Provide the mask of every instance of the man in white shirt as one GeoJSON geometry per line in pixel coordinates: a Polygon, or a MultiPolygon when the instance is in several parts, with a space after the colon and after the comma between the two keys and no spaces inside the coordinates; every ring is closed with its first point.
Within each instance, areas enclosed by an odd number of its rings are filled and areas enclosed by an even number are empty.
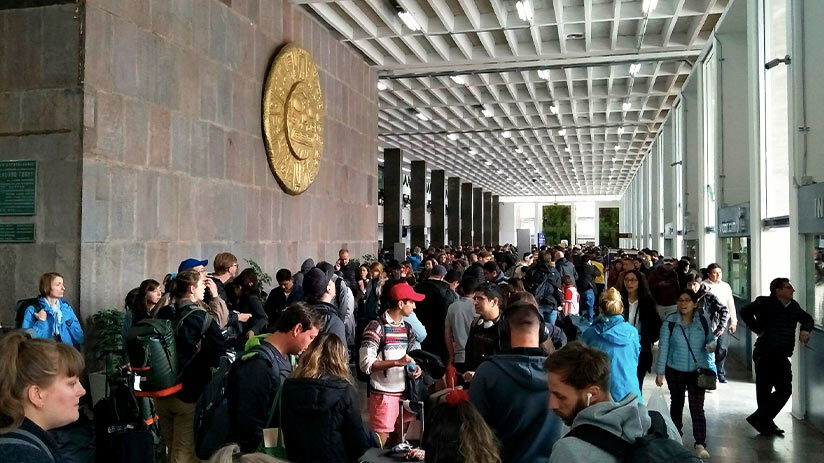
{"type": "MultiPolygon", "coordinates": [[[[732,290],[729,284],[722,280],[722,268],[716,263],[712,263],[707,267],[709,279],[703,282],[709,289],[711,293],[717,297],[721,303],[729,309],[729,333],[735,333],[737,329],[737,324],[738,320],[732,290]]],[[[722,383],[726,383],[725,359],[727,355],[729,340],[725,329],[718,338],[717,345],[715,353],[718,381],[722,383]]]]}

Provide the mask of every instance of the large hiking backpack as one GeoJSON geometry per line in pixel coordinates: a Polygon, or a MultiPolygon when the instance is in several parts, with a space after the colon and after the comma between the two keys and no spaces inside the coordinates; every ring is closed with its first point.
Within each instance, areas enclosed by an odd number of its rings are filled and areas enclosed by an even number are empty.
{"type": "Polygon", "coordinates": [[[230,425],[230,419],[227,396],[229,381],[238,365],[255,357],[265,360],[270,368],[278,368],[277,362],[275,362],[261,349],[253,348],[234,363],[230,363],[222,359],[220,367],[206,386],[202,394],[196,403],[194,429],[195,439],[195,448],[197,457],[203,460],[208,460],[219,449],[229,442],[231,436],[230,425]]]}
{"type": "Polygon", "coordinates": [[[107,397],[100,400],[94,407],[94,420],[96,440],[96,461],[102,463],[116,462],[121,463],[154,463],[156,459],[156,444],[158,440],[158,429],[157,416],[151,400],[145,397],[136,397],[133,391],[124,384],[113,385],[107,397]]]}
{"type": "Polygon", "coordinates": [[[677,463],[701,463],[702,461],[676,441],[669,439],[666,424],[663,417],[658,411],[648,411],[652,424],[646,436],[639,437],[631,443],[616,435],[598,426],[590,424],[585,424],[577,426],[564,437],[575,437],[599,448],[614,456],[619,462],[628,463],[654,463],[658,462],[677,463]]]}
{"type": "MultiPolygon", "coordinates": [[[[180,379],[184,366],[179,364],[175,337],[183,322],[190,315],[200,309],[190,308],[174,323],[168,320],[158,319],[143,319],[129,329],[126,334],[126,347],[128,354],[130,368],[140,378],[136,395],[140,397],[163,397],[171,395],[181,390],[182,384],[180,379]]],[[[201,330],[201,336],[205,333],[212,321],[212,316],[206,312],[201,330]]]]}

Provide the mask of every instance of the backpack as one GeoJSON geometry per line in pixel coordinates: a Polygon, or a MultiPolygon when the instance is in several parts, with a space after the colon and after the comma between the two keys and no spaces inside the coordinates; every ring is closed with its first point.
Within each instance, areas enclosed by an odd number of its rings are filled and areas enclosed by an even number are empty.
{"type": "Polygon", "coordinates": [[[601,449],[615,457],[619,462],[628,463],[653,463],[657,462],[678,463],[701,463],[702,461],[676,441],[669,439],[666,424],[662,415],[658,411],[648,410],[652,424],[646,435],[638,438],[631,443],[616,435],[596,425],[586,424],[577,426],[564,437],[575,437],[601,449]]]}
{"type": "Polygon", "coordinates": [[[549,275],[542,269],[536,266],[528,269],[526,275],[524,282],[524,286],[526,290],[535,296],[538,289],[547,279],[549,275]]]}
{"type": "MultiPolygon", "coordinates": [[[[206,386],[196,405],[194,426],[195,448],[197,457],[203,460],[208,460],[219,449],[230,441],[230,419],[227,396],[228,385],[236,370],[237,366],[253,358],[262,358],[270,368],[279,368],[277,364],[265,350],[255,347],[246,352],[239,360],[233,363],[221,362],[221,366],[206,386]]],[[[280,374],[279,369],[275,375],[280,374]]]]}
{"type": "MultiPolygon", "coordinates": [[[[380,340],[378,348],[378,356],[383,350],[386,343],[386,339],[383,321],[377,317],[371,321],[377,321],[380,332],[380,340]]],[[[360,362],[358,362],[358,366],[356,369],[356,376],[359,381],[364,382],[368,385],[370,384],[370,375],[363,372],[360,366],[360,362]]],[[[403,320],[407,336],[407,342],[411,341],[412,326],[407,322],[403,320]]],[[[358,344],[358,351],[360,351],[360,344],[358,344]]],[[[367,323],[364,328],[369,325],[367,323]]]]}
{"type": "Polygon", "coordinates": [[[99,401],[94,407],[94,418],[96,445],[96,461],[102,463],[116,461],[122,463],[155,463],[155,445],[159,439],[157,416],[151,400],[145,397],[136,397],[134,392],[124,383],[114,385],[107,396],[99,401]]]}
{"type": "MultiPolygon", "coordinates": [[[[184,368],[179,363],[175,338],[177,332],[186,318],[197,310],[202,310],[197,308],[189,308],[174,324],[168,320],[147,318],[140,321],[128,330],[125,337],[130,369],[140,378],[139,389],[134,393],[139,397],[165,397],[176,393],[182,389],[181,375],[184,368]]],[[[201,335],[205,334],[212,321],[212,316],[207,312],[201,328],[201,335]]]]}
{"type": "Polygon", "coordinates": [[[26,311],[29,306],[34,306],[36,312],[40,307],[39,302],[39,298],[28,298],[26,299],[22,299],[17,301],[16,307],[15,328],[22,329],[23,322],[25,317],[26,311]]]}

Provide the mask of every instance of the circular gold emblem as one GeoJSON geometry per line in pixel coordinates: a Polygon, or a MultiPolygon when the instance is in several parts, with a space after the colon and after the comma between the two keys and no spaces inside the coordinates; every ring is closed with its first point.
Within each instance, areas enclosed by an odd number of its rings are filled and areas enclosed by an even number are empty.
{"type": "Polygon", "coordinates": [[[323,148],[323,123],[324,107],[317,69],[309,52],[302,48],[290,44],[284,47],[278,54],[269,72],[264,89],[263,106],[263,123],[268,161],[271,170],[286,192],[293,195],[300,194],[308,188],[317,176],[323,148]]]}

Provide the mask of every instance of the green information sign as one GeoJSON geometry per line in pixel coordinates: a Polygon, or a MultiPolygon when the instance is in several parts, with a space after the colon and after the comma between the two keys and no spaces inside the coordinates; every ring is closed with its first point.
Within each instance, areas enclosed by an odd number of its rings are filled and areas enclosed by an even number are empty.
{"type": "Polygon", "coordinates": [[[35,242],[35,223],[0,223],[0,243],[31,243],[35,242]]]}
{"type": "Polygon", "coordinates": [[[5,216],[34,215],[36,206],[36,183],[37,179],[36,168],[36,160],[15,160],[13,161],[0,161],[0,215],[5,216]]]}

